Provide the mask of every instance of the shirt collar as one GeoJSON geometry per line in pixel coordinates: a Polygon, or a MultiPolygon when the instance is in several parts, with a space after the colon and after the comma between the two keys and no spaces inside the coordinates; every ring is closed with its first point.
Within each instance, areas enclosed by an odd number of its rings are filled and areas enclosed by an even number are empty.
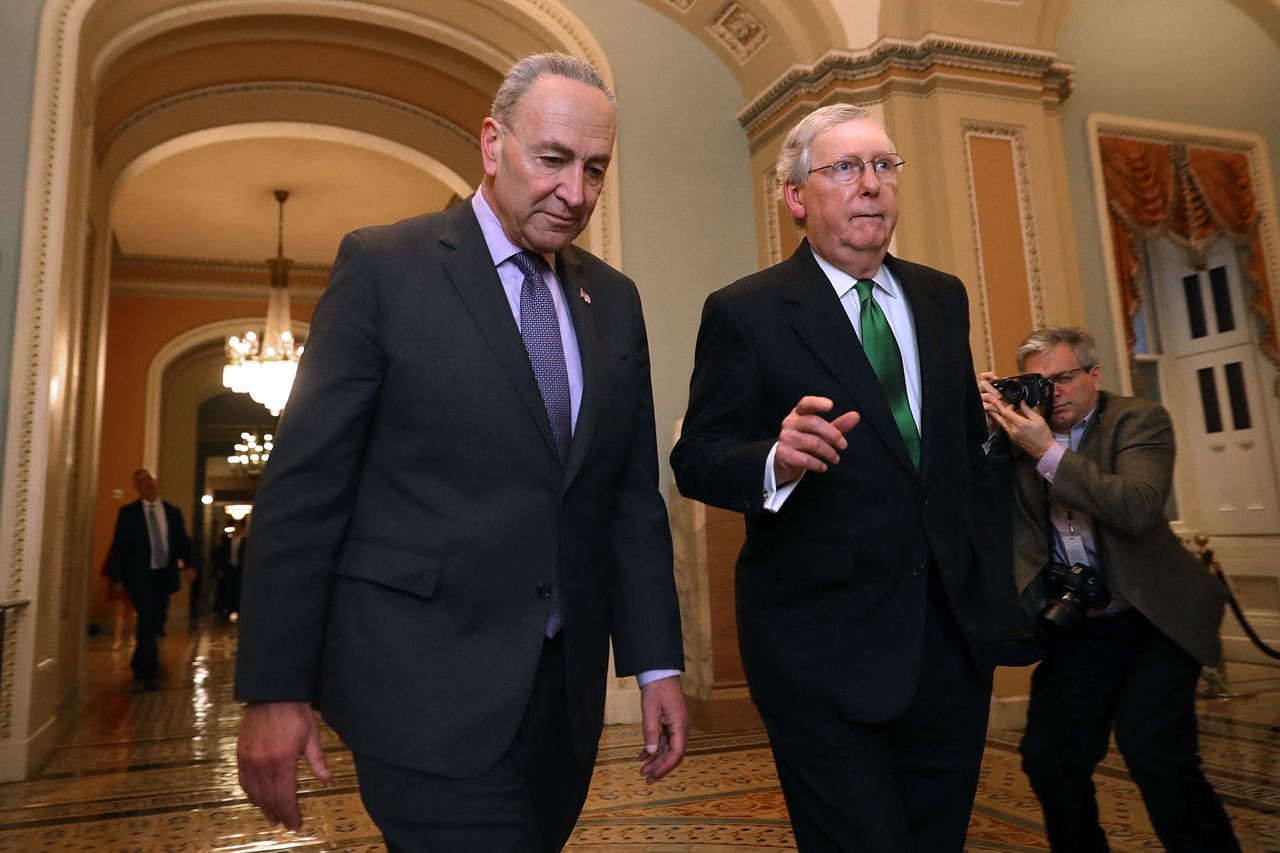
{"type": "MultiPolygon", "coordinates": [[[[472,207],[481,228],[488,249],[495,267],[511,259],[511,257],[525,250],[510,240],[493,210],[484,195],[483,187],[479,187],[472,197],[472,207]]],[[[554,256],[541,255],[551,270],[555,269],[554,256]]]]}
{"type": "MultiPolygon", "coordinates": [[[[818,254],[810,244],[810,250],[814,258],[829,280],[838,298],[842,299],[848,292],[854,288],[858,279],[833,265],[818,254]]],[[[886,295],[895,299],[901,296],[900,286],[892,274],[885,265],[881,264],[880,268],[871,279],[880,291],[886,295]]]]}
{"type": "Polygon", "coordinates": [[[1097,410],[1097,405],[1095,402],[1095,406],[1082,418],[1070,428],[1069,433],[1056,433],[1059,435],[1070,435],[1071,447],[1079,447],[1080,442],[1087,427],[1097,410]]]}

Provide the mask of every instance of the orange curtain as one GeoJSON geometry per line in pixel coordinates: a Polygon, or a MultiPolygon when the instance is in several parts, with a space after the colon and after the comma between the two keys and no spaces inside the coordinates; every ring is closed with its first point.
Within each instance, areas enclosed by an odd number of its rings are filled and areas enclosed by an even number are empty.
{"type": "Polygon", "coordinates": [[[1208,248],[1221,237],[1241,248],[1243,274],[1248,288],[1247,304],[1259,331],[1260,349],[1280,368],[1280,353],[1274,311],[1262,253],[1257,211],[1247,157],[1242,153],[1103,135],[1099,138],[1105,191],[1111,220],[1111,233],[1124,312],[1129,353],[1134,349],[1134,321],[1141,303],[1140,279],[1142,256],[1138,240],[1155,240],[1166,237],[1187,250],[1191,267],[1203,269],[1208,248]]]}

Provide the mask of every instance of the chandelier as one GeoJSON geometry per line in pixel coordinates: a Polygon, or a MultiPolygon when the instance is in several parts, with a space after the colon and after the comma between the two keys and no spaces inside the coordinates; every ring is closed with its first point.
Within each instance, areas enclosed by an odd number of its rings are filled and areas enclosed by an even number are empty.
{"type": "Polygon", "coordinates": [[[279,205],[277,257],[267,260],[272,272],[265,326],[261,338],[255,330],[248,331],[241,337],[232,335],[226,342],[227,363],[223,369],[223,385],[237,393],[248,393],[253,400],[265,406],[273,416],[278,416],[287,403],[303,347],[296,346],[290,328],[288,277],[292,260],[283,256],[283,209],[290,192],[276,189],[273,194],[279,205]]]}
{"type": "Polygon", "coordinates": [[[260,444],[256,434],[248,432],[242,432],[240,436],[242,440],[234,445],[234,453],[227,457],[227,461],[232,467],[233,472],[246,474],[251,477],[256,477],[261,473],[268,459],[273,448],[273,434],[265,434],[260,444]]]}

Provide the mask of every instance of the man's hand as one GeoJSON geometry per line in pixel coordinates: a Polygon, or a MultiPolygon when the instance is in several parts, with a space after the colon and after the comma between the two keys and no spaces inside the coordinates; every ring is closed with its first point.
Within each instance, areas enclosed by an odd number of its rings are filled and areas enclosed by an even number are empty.
{"type": "Polygon", "coordinates": [[[1038,410],[1027,405],[1025,401],[1020,402],[1017,408],[1002,399],[999,393],[990,383],[998,377],[995,373],[985,372],[980,374],[979,389],[987,417],[989,430],[997,427],[1003,430],[1011,440],[1038,461],[1045,454],[1055,441],[1050,427],[1038,410]]]}
{"type": "Polygon", "coordinates": [[[302,822],[297,796],[297,764],[299,756],[305,754],[315,778],[327,782],[333,777],[326,763],[312,709],[307,702],[265,702],[247,705],[243,717],[237,749],[239,782],[250,802],[259,808],[272,826],[282,823],[290,830],[299,830],[302,822]]]}
{"type": "Polygon", "coordinates": [[[830,422],[820,415],[833,410],[834,402],[829,398],[805,395],[783,420],[774,459],[774,472],[777,485],[782,485],[798,478],[806,471],[821,473],[840,461],[838,452],[847,448],[846,434],[856,426],[860,419],[858,411],[848,411],[830,422]]]}
{"type": "Polygon", "coordinates": [[[645,744],[638,758],[645,762],[640,769],[640,773],[650,785],[666,776],[680,763],[684,755],[689,724],[689,719],[678,675],[652,681],[641,689],[642,725],[645,744]]]}
{"type": "Polygon", "coordinates": [[[982,400],[986,418],[988,435],[992,433],[998,428],[992,414],[1002,405],[1003,401],[999,393],[991,383],[999,378],[998,374],[988,371],[979,375],[978,389],[982,400]]]}

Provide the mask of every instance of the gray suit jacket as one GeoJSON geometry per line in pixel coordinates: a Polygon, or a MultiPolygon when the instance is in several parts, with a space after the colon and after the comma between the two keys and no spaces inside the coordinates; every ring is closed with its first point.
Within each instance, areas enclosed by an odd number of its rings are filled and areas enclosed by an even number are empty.
{"type": "Polygon", "coordinates": [[[1107,582],[1164,633],[1203,664],[1216,665],[1222,655],[1218,633],[1226,596],[1220,582],[1191,554],[1171,530],[1163,511],[1171,488],[1175,448],[1171,421],[1164,407],[1143,399],[1101,394],[1095,418],[1087,427],[1077,452],[1066,451],[1051,486],[1035,471],[1035,461],[1025,453],[1016,455],[1017,501],[1015,529],[1015,576],[1022,603],[1028,612],[1036,615],[1044,604],[1042,584],[1036,579],[1052,553],[1046,522],[1046,500],[1058,500],[1093,517],[1094,531],[1107,582]]]}
{"type": "Polygon", "coordinates": [[[448,210],[346,236],[316,310],[297,378],[258,497],[245,574],[236,690],[243,700],[311,700],[353,750],[394,765],[462,778],[492,766],[511,742],[526,707],[552,605],[551,585],[561,586],[569,706],[576,758],[589,759],[601,729],[610,636],[620,676],[652,668],[683,668],[668,521],[657,485],[656,448],[646,335],[637,292],[631,280],[574,246],[557,256],[557,270],[573,319],[583,364],[584,394],[566,466],[561,466],[530,362],[469,202],[448,210]]]}

